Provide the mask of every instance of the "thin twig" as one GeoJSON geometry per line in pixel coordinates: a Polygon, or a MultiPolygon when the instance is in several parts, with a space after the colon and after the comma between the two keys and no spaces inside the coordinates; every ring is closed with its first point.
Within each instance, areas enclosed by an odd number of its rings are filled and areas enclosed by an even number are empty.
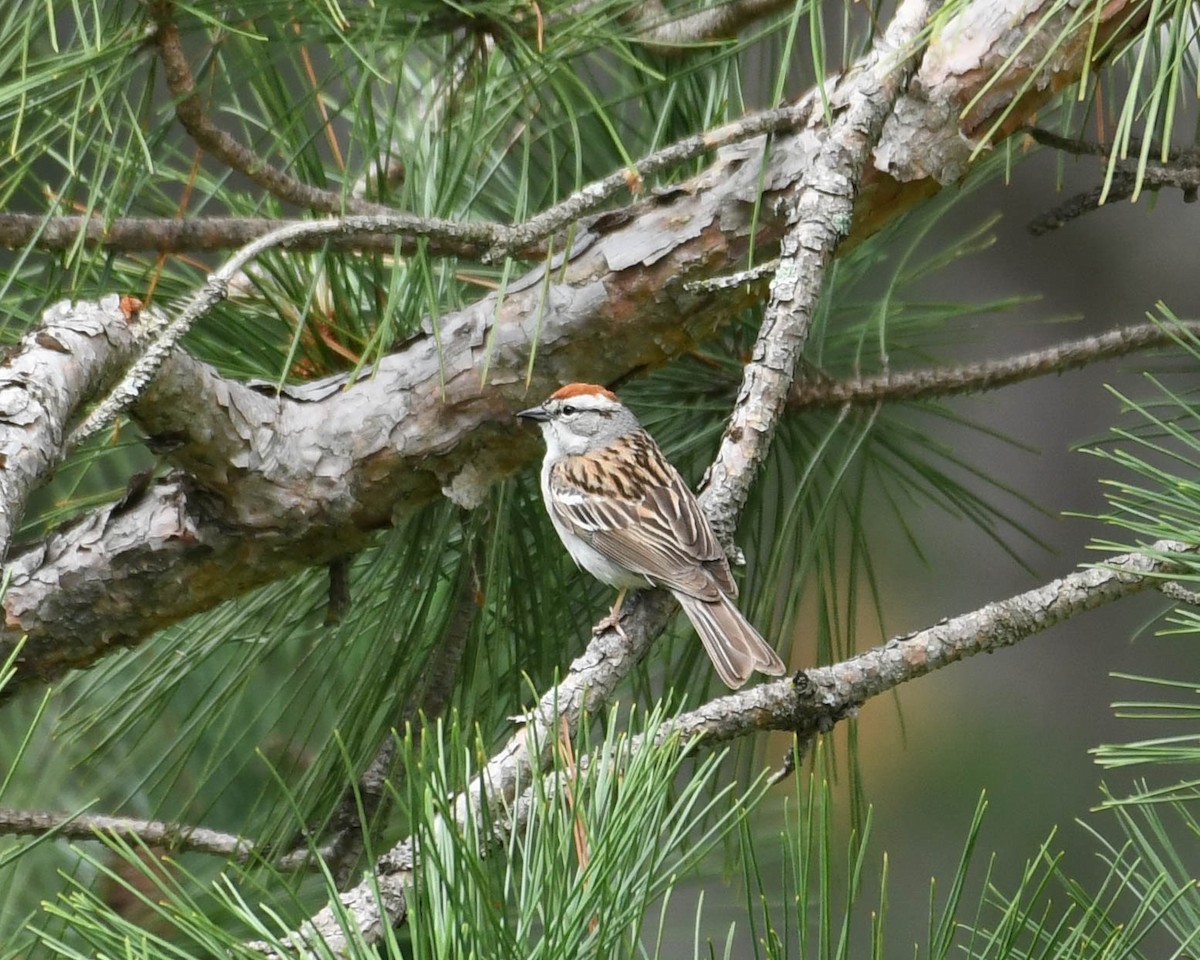
{"type": "MultiPolygon", "coordinates": [[[[20,213],[0,213],[0,249],[19,249],[31,244],[38,250],[54,253],[69,250],[79,243],[121,253],[156,251],[167,253],[195,253],[239,248],[279,229],[314,221],[283,218],[249,217],[210,217],[181,220],[163,217],[130,217],[109,221],[96,217],[72,216],[50,217],[20,213]]],[[[431,255],[479,258],[496,240],[503,228],[498,224],[419,217],[395,211],[385,214],[390,227],[373,232],[301,235],[289,241],[289,249],[304,252],[317,251],[327,247],[392,254],[398,246],[401,254],[413,253],[421,244],[431,255]]]]}
{"type": "Polygon", "coordinates": [[[1034,126],[1028,126],[1023,129],[1038,144],[1076,156],[1092,155],[1091,156],[1107,157],[1111,150],[1110,146],[1082,139],[1068,138],[1047,129],[1034,126]]]}
{"type": "Polygon", "coordinates": [[[626,192],[639,190],[643,181],[656,174],[724,147],[765,134],[793,129],[808,122],[812,111],[812,102],[806,98],[796,105],[758,112],[708,131],[686,137],[646,156],[628,168],[617,171],[586,186],[559,203],[522,223],[513,225],[484,257],[484,261],[495,261],[511,255],[545,239],[598,209],[612,198],[626,192]]]}
{"type": "Polygon", "coordinates": [[[110,834],[172,849],[216,855],[241,863],[255,859],[255,845],[247,840],[212,829],[171,822],[85,813],[68,814],[0,808],[0,835],[35,836],[51,834],[62,838],[80,840],[96,840],[100,834],[110,834]]]}
{"type": "Polygon", "coordinates": [[[218,160],[242,174],[276,198],[303,208],[332,213],[350,212],[363,214],[387,212],[387,207],[355,197],[306,184],[280,170],[213,124],[203,110],[173,16],[173,4],[167,0],[159,0],[148,7],[155,22],[154,38],[163,64],[168,88],[175,99],[174,106],[176,117],[199,146],[218,160]]]}
{"type": "Polygon", "coordinates": [[[1126,199],[1136,200],[1141,189],[1155,191],[1168,187],[1180,189],[1186,202],[1194,202],[1200,194],[1200,150],[1169,147],[1164,151],[1161,144],[1150,142],[1147,161],[1142,164],[1143,142],[1135,139],[1123,145],[1119,157],[1116,145],[1069,138],[1036,126],[1028,126],[1024,131],[1037,143],[1074,156],[1094,156],[1110,160],[1113,172],[1106,182],[1070,197],[1046,213],[1029,222],[1027,228],[1033,235],[1040,236],[1094,211],[1107,204],[1126,199]]]}
{"type": "Polygon", "coordinates": [[[1040,236],[1064,226],[1068,223],[1100,208],[1104,204],[1129,199],[1133,196],[1137,186],[1136,176],[1125,173],[1116,173],[1106,189],[1104,183],[1074,195],[1028,222],[1027,229],[1032,236],[1040,236]]]}
{"type": "Polygon", "coordinates": [[[1134,352],[1177,344],[1180,327],[1194,335],[1200,335],[1200,322],[1191,321],[1173,325],[1149,322],[1125,327],[1096,336],[1084,338],[998,360],[953,367],[913,370],[845,380],[829,378],[796,381],[789,394],[788,403],[792,410],[839,407],[845,405],[871,407],[883,402],[907,401],[975,393],[998,388],[1049,374],[1056,374],[1127,355],[1134,352]]]}
{"type": "Polygon", "coordinates": [[[776,258],[758,265],[726,275],[686,282],[684,286],[685,291],[692,293],[705,293],[722,291],[742,286],[762,285],[765,293],[767,283],[780,264],[776,258]]]}

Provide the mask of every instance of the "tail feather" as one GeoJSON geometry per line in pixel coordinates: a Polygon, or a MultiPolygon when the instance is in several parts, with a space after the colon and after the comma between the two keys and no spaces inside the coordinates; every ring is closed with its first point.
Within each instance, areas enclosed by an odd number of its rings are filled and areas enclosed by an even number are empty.
{"type": "Polygon", "coordinates": [[[786,665],[740,612],[730,598],[723,595],[716,601],[707,601],[676,592],[676,597],[695,628],[719,676],[730,687],[736,689],[743,686],[754,670],[774,677],[786,673],[786,665]]]}

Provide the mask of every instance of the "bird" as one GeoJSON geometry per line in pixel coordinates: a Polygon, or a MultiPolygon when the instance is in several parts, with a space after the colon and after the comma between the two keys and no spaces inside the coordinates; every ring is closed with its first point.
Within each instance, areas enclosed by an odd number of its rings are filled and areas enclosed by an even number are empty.
{"type": "Polygon", "coordinates": [[[539,405],[516,414],[539,425],[547,447],[540,477],[543,499],[554,528],[576,564],[596,578],[619,591],[609,617],[601,624],[619,627],[619,615],[627,591],[657,587],[670,590],[694,626],[721,680],[734,690],[744,685],[753,671],[777,677],[786,672],[785,664],[734,604],[738,591],[726,555],[694,493],[631,411],[609,389],[597,384],[570,382],[539,405]]]}

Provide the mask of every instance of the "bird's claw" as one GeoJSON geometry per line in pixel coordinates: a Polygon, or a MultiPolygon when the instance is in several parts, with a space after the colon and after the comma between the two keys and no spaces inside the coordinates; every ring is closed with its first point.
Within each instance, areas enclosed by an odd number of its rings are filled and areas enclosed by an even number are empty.
{"type": "Polygon", "coordinates": [[[614,629],[624,640],[628,641],[628,636],[623,629],[620,622],[620,614],[615,615],[610,613],[594,625],[592,632],[594,637],[599,636],[610,629],[614,629]]]}

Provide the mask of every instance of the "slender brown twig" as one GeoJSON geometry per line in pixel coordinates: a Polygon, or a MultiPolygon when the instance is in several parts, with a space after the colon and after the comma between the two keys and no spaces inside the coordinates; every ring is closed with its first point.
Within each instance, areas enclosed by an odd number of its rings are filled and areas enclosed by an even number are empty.
{"type": "Polygon", "coordinates": [[[216,127],[204,112],[173,16],[173,4],[167,0],[157,0],[148,7],[155,22],[154,39],[163,65],[168,88],[175,99],[174,106],[176,118],[199,146],[215,158],[246,177],[276,198],[303,208],[332,213],[348,212],[361,214],[386,212],[389,208],[350,195],[323,189],[302,182],[275,167],[224,131],[216,127]]]}
{"type": "Polygon", "coordinates": [[[1191,321],[1173,325],[1150,322],[1128,326],[1103,334],[1067,342],[1003,359],[953,367],[919,369],[844,380],[829,378],[796,381],[789,394],[788,403],[792,410],[839,407],[845,405],[870,407],[882,403],[952,396],[987,391],[1049,374],[1056,374],[1145,350],[1177,344],[1181,328],[1193,335],[1200,335],[1200,322],[1191,321]]]}
{"type": "Polygon", "coordinates": [[[1095,156],[1111,160],[1111,174],[1106,181],[1088,190],[1076,194],[1030,222],[1026,227],[1033,235],[1039,236],[1058,228],[1109,203],[1127,199],[1136,199],[1142,189],[1155,191],[1168,187],[1181,189],[1185,202],[1194,202],[1200,194],[1200,151],[1173,147],[1164,150],[1160,144],[1150,143],[1143,163],[1144,142],[1132,138],[1118,157],[1116,145],[1065,137],[1045,129],[1030,125],[1024,130],[1037,143],[1074,156],[1095,156]]]}

